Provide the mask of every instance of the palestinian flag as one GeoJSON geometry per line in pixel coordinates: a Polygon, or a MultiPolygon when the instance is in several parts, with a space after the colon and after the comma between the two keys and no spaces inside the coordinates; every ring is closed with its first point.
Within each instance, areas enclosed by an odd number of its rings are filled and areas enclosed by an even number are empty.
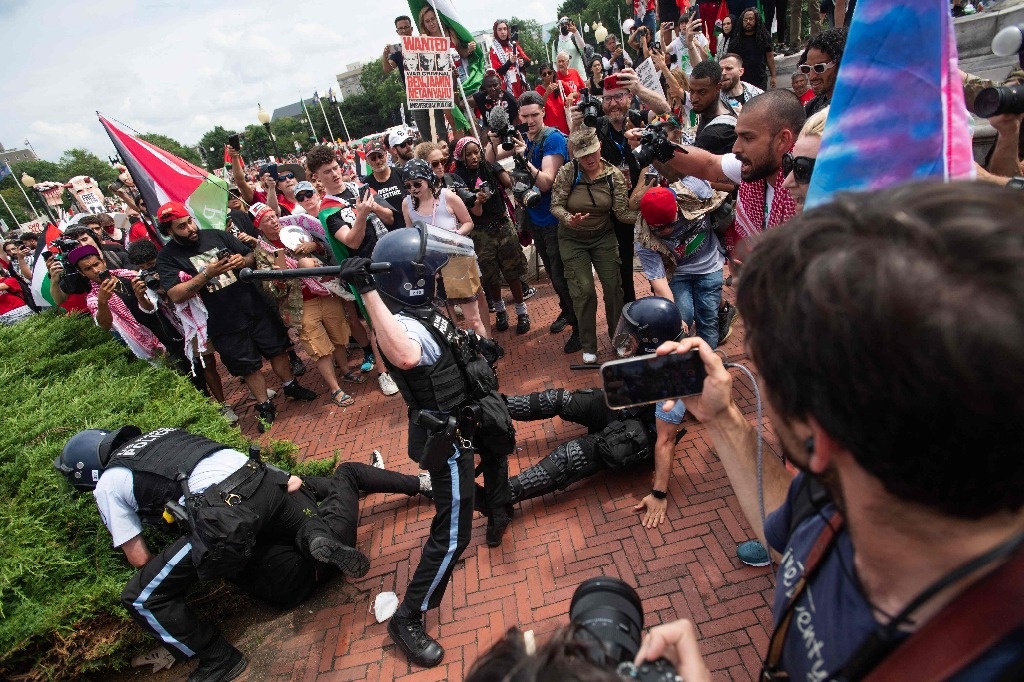
{"type": "MultiPolygon", "coordinates": [[[[354,224],[356,219],[355,213],[351,205],[346,201],[336,196],[327,194],[323,198],[318,216],[337,263],[340,264],[351,255],[349,248],[336,238],[328,226],[328,219],[336,213],[342,212],[344,220],[350,225],[354,224]]],[[[370,318],[366,311],[361,296],[353,285],[349,285],[349,289],[356,299],[357,304],[363,313],[365,321],[370,325],[370,318]]],[[[374,229],[369,224],[366,229],[374,229]]]]}
{"type": "MultiPolygon", "coordinates": [[[[433,7],[442,25],[444,35],[450,37],[453,33],[460,44],[467,45],[474,40],[471,31],[463,24],[460,16],[454,5],[453,0],[408,0],[413,20],[418,26],[418,18],[424,7],[433,7]]],[[[462,85],[467,97],[480,89],[486,69],[487,58],[480,43],[473,52],[463,60],[469,75],[462,85]]],[[[464,111],[457,107],[453,111],[456,126],[464,130],[471,130],[472,126],[469,122],[464,111]]]]}
{"type": "Polygon", "coordinates": [[[35,255],[35,263],[33,269],[31,285],[31,294],[36,304],[41,308],[56,307],[50,292],[50,286],[51,282],[46,259],[42,257],[43,253],[49,251],[53,253],[51,246],[53,241],[61,236],[61,231],[50,222],[40,236],[35,255]]]}
{"type": "Polygon", "coordinates": [[[958,72],[956,42],[947,0],[923,0],[913,3],[893,3],[886,0],[861,0],[857,5],[850,28],[806,202],[807,207],[827,202],[834,192],[876,189],[923,178],[957,179],[974,177],[973,156],[963,92],[958,72]]]}
{"type": "Polygon", "coordinates": [[[201,229],[224,229],[228,218],[227,205],[228,194],[226,181],[187,161],[160,148],[125,132],[118,126],[103,117],[98,117],[127,168],[143,198],[150,213],[154,215],[158,207],[169,201],[177,201],[186,205],[201,229]]]}

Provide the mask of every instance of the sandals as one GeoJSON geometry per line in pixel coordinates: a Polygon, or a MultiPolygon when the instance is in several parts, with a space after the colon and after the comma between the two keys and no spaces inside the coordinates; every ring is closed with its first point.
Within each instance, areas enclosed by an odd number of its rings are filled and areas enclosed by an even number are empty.
{"type": "Polygon", "coordinates": [[[332,392],[331,397],[331,401],[336,405],[340,407],[347,407],[355,404],[355,399],[339,388],[337,391],[332,392]]]}
{"type": "Polygon", "coordinates": [[[355,384],[364,384],[368,379],[363,375],[354,369],[345,373],[341,378],[342,381],[355,384]]]}

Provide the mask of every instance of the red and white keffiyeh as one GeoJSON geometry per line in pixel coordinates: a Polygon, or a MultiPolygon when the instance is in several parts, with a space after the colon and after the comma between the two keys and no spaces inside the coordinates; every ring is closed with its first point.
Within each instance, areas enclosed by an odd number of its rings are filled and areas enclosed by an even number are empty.
{"type": "Polygon", "coordinates": [[[774,182],[774,191],[771,205],[768,209],[767,220],[765,216],[765,198],[767,190],[767,180],[763,179],[755,182],[741,182],[735,209],[735,217],[732,227],[728,230],[726,238],[726,249],[731,255],[739,243],[760,233],[765,229],[775,228],[785,223],[796,215],[796,204],[789,190],[782,187],[784,177],[780,168],[774,182]]]}
{"type": "MultiPolygon", "coordinates": [[[[107,304],[111,314],[113,327],[137,357],[146,360],[150,360],[165,348],[150,329],[139,323],[129,310],[123,300],[116,294],[109,297],[107,304]]],[[[95,321],[98,310],[98,299],[99,283],[92,281],[90,293],[86,296],[86,304],[95,321]]],[[[138,273],[132,270],[120,269],[111,269],[110,274],[131,281],[138,277],[138,273]]],[[[135,295],[133,290],[130,295],[135,295]]]]}

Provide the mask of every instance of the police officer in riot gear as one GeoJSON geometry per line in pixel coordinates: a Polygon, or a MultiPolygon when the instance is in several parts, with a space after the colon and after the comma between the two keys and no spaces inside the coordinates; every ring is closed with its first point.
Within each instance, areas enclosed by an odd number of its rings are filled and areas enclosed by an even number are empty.
{"type": "Polygon", "coordinates": [[[317,583],[339,573],[360,578],[370,569],[367,557],[354,548],[359,491],[421,493],[421,484],[417,478],[354,463],[343,464],[332,478],[299,478],[208,439],[178,429],[163,428],[144,434],[134,425],[111,431],[88,429],[70,438],[53,464],[78,491],[91,491],[114,543],[137,569],[122,593],[122,603],[134,620],[162,642],[177,659],[199,658],[199,665],[189,677],[190,682],[214,682],[236,678],[248,665],[244,656],[221,636],[212,624],[200,621],[185,604],[186,591],[198,580],[223,577],[274,607],[290,608],[308,597],[317,583]],[[184,525],[185,533],[160,553],[151,554],[142,535],[142,523],[164,528],[177,521],[184,525]]]}
{"type": "MultiPolygon", "coordinates": [[[[571,440],[557,447],[541,461],[525,469],[510,480],[513,503],[560,490],[603,469],[618,469],[654,457],[655,467],[652,489],[634,509],[643,514],[642,522],[645,527],[655,527],[664,521],[667,504],[667,487],[678,427],[684,416],[683,402],[677,400],[672,410],[664,411],[661,404],[616,410],[607,408],[602,389],[567,390],[550,389],[541,392],[505,398],[513,420],[530,421],[560,416],[563,420],[587,426],[588,434],[571,440]]],[[[624,307],[612,345],[624,355],[653,353],[662,342],[680,339],[684,331],[680,315],[674,303],[664,298],[651,296],[629,303],[624,307]]]]}
{"type": "Polygon", "coordinates": [[[460,330],[433,305],[436,274],[451,255],[473,255],[472,242],[466,237],[417,222],[415,226],[396,230],[382,237],[373,250],[373,264],[390,263],[390,270],[370,275],[370,259],[349,258],[341,265],[341,277],[359,289],[374,328],[383,358],[409,408],[409,456],[430,473],[436,514],[419,562],[399,609],[389,622],[388,633],[413,663],[428,667],[440,664],[445,650],[424,631],[422,613],[439,605],[458,558],[469,543],[474,505],[474,448],[480,452],[484,478],[483,505],[488,516],[487,543],[497,547],[512,517],[506,459],[515,447],[514,430],[490,363],[496,360],[486,340],[460,330]]]}

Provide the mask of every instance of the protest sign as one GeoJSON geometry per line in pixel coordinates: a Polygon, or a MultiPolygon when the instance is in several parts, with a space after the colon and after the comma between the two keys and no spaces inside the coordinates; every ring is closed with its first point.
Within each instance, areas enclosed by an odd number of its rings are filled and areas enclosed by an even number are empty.
{"type": "Polygon", "coordinates": [[[642,85],[664,97],[664,91],[661,85],[658,70],[654,65],[651,58],[648,58],[635,67],[635,73],[642,85]]]}
{"type": "Polygon", "coordinates": [[[403,56],[408,104],[410,109],[449,109],[453,107],[452,62],[449,53],[449,42],[447,38],[423,36],[403,36],[403,56]]]}

